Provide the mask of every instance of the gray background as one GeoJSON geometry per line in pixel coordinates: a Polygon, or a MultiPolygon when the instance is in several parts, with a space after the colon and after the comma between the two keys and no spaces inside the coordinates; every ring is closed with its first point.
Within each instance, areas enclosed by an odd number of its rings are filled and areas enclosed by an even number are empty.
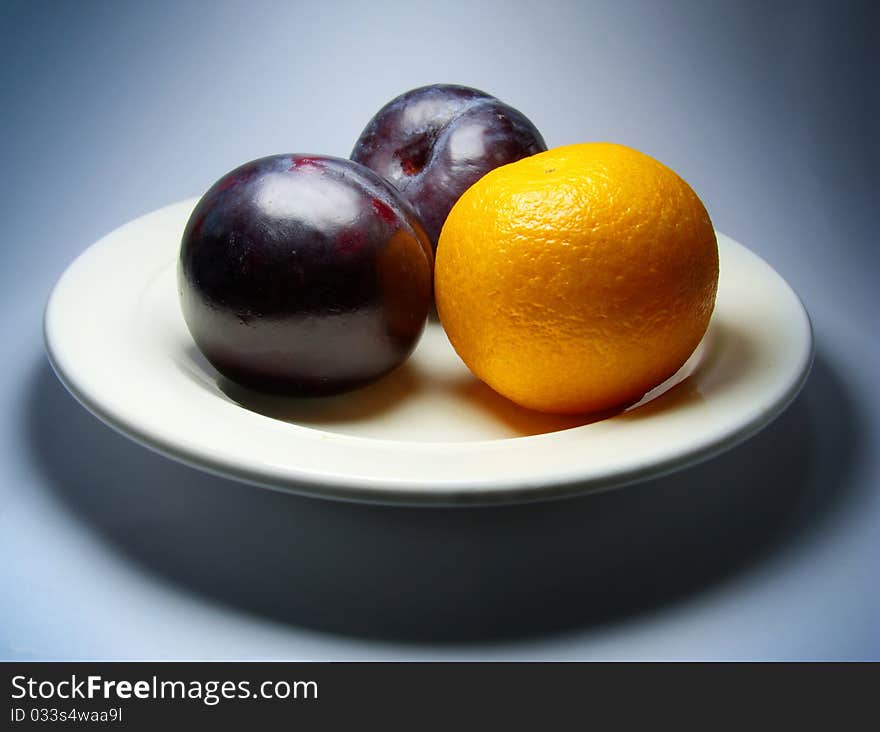
{"type": "Polygon", "coordinates": [[[4,2],[0,8],[0,112],[3,377],[0,381],[0,657],[19,659],[116,658],[282,658],[299,659],[880,658],[878,394],[876,209],[877,17],[869,2],[411,2],[400,3],[4,2]],[[203,190],[225,171],[262,154],[297,151],[347,155],[363,125],[384,102],[408,88],[439,81],[465,83],[495,94],[530,116],[551,145],[605,139],[635,146],[677,169],[701,195],[717,227],[765,257],[801,295],[814,321],[817,349],[815,368],[799,400],[772,427],[729,454],[685,472],[615,493],[535,506],[453,511],[364,507],[279,495],[203,475],[147,452],[106,429],[71,400],[48,368],[41,344],[41,313],[51,286],[71,260],[97,238],[129,219],[203,190]]]}

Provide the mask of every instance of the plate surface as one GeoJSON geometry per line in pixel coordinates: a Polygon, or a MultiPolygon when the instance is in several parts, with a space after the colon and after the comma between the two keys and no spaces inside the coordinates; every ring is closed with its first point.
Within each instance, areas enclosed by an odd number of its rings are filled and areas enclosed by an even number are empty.
{"type": "Polygon", "coordinates": [[[804,383],[812,361],[812,334],[808,317],[796,294],[762,259],[728,237],[718,234],[721,270],[716,309],[704,341],[679,372],[632,407],[613,415],[562,417],[539,414],[517,407],[475,379],[456,356],[438,323],[432,321],[413,356],[399,369],[375,384],[352,393],[323,399],[272,398],[242,388],[220,377],[195,348],[179,310],[176,286],[176,264],[181,233],[197,199],[190,199],[138,218],[95,243],[70,265],[52,291],[45,315],[45,339],[50,360],[62,382],[87,409],[127,436],[174,459],[211,472],[268,487],[327,497],[406,504],[479,504],[540,499],[607,488],[666,473],[721,452],[761,429],[784,410],[804,383]]]}

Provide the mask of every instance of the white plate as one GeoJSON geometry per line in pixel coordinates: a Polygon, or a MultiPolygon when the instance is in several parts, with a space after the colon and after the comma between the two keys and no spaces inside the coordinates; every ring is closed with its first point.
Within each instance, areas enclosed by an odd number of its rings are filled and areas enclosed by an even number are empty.
{"type": "Polygon", "coordinates": [[[52,292],[43,322],[49,357],[60,379],[81,403],[109,425],[142,444],[195,467],[264,486],[327,497],[412,504],[452,504],[506,502],[558,496],[611,487],[668,472],[721,452],[761,429],[784,410],[805,382],[813,354],[809,318],[795,293],[762,259],[720,233],[721,276],[715,313],[704,341],[680,372],[625,412],[602,419],[547,416],[516,407],[475,379],[457,358],[438,323],[431,323],[415,354],[402,367],[376,384],[346,395],[311,400],[268,397],[244,390],[220,378],[194,346],[179,310],[175,274],[180,237],[195,202],[195,198],[159,210],[119,228],[90,247],[67,269],[52,292]]]}

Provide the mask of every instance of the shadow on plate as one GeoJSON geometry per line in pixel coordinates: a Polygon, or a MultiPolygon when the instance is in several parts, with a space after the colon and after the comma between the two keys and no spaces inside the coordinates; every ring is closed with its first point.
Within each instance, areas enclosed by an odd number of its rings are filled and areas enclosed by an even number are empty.
{"type": "MultiPolygon", "coordinates": [[[[453,378],[446,377],[438,381],[436,374],[424,374],[409,360],[377,381],[350,392],[321,398],[293,397],[259,392],[236,383],[218,374],[196,347],[190,343],[184,349],[178,363],[194,382],[213,392],[217,391],[234,403],[252,412],[284,422],[345,433],[347,424],[367,422],[395,409],[421,391],[434,390],[450,399],[476,409],[479,413],[504,426],[504,433],[513,436],[528,436],[549,433],[587,425],[623,413],[630,419],[648,417],[671,408],[681,408],[704,400],[693,378],[678,373],[632,404],[589,414],[549,414],[527,409],[503,397],[465,370],[453,378]]],[[[754,350],[747,339],[728,325],[716,322],[710,330],[693,373],[706,371],[713,373],[711,384],[747,366],[754,350]],[[717,367],[722,361],[727,363],[724,367],[717,367]]]]}
{"type": "Polygon", "coordinates": [[[259,392],[240,385],[222,376],[216,378],[216,386],[226,397],[247,410],[278,420],[328,430],[335,424],[357,421],[368,421],[391,409],[419,389],[419,380],[411,365],[405,362],[389,374],[373,383],[350,392],[322,397],[289,397],[259,392]]]}
{"type": "Polygon", "coordinates": [[[590,415],[570,415],[546,414],[526,409],[501,396],[469,373],[463,373],[460,378],[439,382],[431,382],[432,376],[422,373],[408,360],[379,380],[350,392],[318,398],[293,397],[259,392],[236,383],[218,374],[194,345],[186,350],[186,369],[197,383],[210,390],[216,389],[234,403],[252,412],[285,422],[326,430],[334,430],[340,425],[339,432],[346,434],[345,424],[368,421],[393,410],[422,389],[433,388],[446,391],[449,397],[467,402],[506,427],[515,436],[528,436],[563,430],[595,422],[622,411],[618,409],[590,415]]]}
{"type": "Polygon", "coordinates": [[[706,589],[817,526],[845,500],[846,472],[860,448],[856,410],[844,387],[820,357],[802,395],[778,421],[743,445],[700,466],[620,490],[552,502],[486,508],[426,509],[361,505],[318,500],[268,491],[203,474],[155,454],[110,431],[73,401],[44,363],[36,370],[27,402],[30,445],[58,497],[98,534],[153,573],[207,599],[298,626],[351,636],[430,642],[485,641],[587,627],[644,612],[706,589]]]}

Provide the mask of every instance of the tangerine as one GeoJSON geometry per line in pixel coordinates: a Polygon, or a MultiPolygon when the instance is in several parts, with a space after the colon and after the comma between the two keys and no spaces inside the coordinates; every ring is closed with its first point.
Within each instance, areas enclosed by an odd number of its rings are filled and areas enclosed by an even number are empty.
{"type": "Polygon", "coordinates": [[[472,372],[496,391],[524,407],[551,413],[582,413],[608,409],[632,402],[676,372],[691,355],[706,331],[714,307],[719,269],[716,235],[706,209],[691,187],[669,167],[634,149],[612,143],[586,143],[556,148],[492,170],[468,189],[455,204],[441,231],[435,261],[435,292],[438,315],[452,345],[472,372]]]}

